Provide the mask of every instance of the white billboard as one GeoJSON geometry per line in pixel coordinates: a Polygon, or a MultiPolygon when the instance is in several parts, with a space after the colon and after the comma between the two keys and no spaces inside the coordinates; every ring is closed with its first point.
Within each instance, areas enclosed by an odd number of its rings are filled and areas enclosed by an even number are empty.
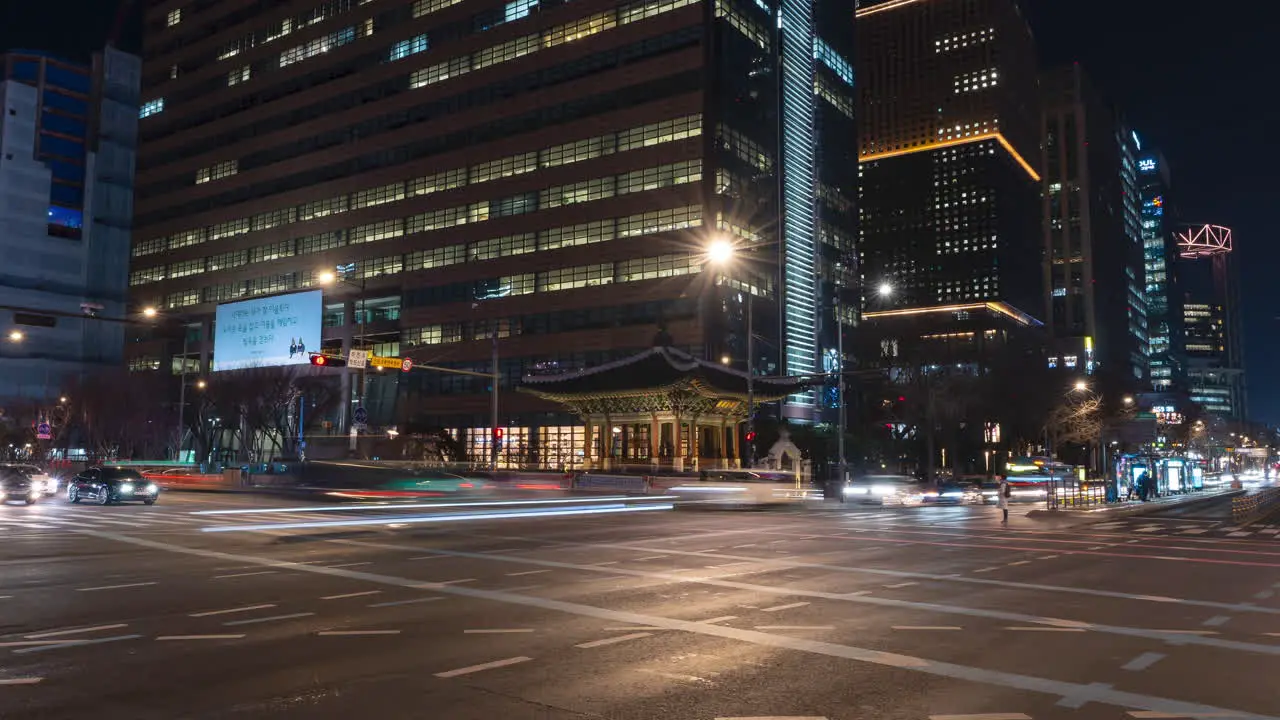
{"type": "Polygon", "coordinates": [[[216,310],[213,372],[254,367],[303,364],[309,364],[309,352],[320,351],[322,336],[322,292],[315,290],[218,305],[216,310]]]}

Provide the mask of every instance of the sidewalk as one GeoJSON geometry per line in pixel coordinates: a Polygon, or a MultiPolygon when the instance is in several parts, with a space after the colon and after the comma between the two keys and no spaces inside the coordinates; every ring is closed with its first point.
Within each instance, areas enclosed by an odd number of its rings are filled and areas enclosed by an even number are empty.
{"type": "MultiPolygon", "coordinates": [[[[1213,501],[1217,499],[1245,494],[1249,491],[1226,488],[1183,495],[1169,495],[1146,501],[1121,501],[1105,505],[1080,508],[1068,507],[1034,510],[1028,513],[1028,517],[1036,518],[1065,517],[1073,517],[1089,521],[1101,521],[1111,519],[1144,515],[1177,507],[1213,501]]],[[[1230,510],[1228,506],[1226,519],[1230,520],[1230,510]]]]}

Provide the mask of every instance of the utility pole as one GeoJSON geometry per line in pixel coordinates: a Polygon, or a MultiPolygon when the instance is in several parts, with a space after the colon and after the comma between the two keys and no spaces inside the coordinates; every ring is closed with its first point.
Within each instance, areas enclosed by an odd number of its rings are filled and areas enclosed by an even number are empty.
{"type": "Polygon", "coordinates": [[[498,325],[501,321],[495,318],[492,333],[492,359],[491,390],[491,406],[490,471],[497,471],[499,452],[498,437],[499,384],[501,379],[499,363],[498,325]]]}
{"type": "Polygon", "coordinates": [[[185,323],[180,325],[183,336],[180,376],[180,396],[177,415],[177,438],[175,446],[175,461],[181,461],[181,452],[186,430],[185,421],[185,405],[187,358],[189,334],[189,329],[185,323]]]}
{"type": "Polygon", "coordinates": [[[754,467],[754,327],[753,316],[754,294],[747,292],[747,315],[746,319],[747,327],[746,363],[747,381],[747,405],[746,438],[752,438],[747,441],[747,468],[754,467]]]}
{"type": "Polygon", "coordinates": [[[843,489],[847,473],[845,439],[847,418],[845,396],[846,388],[844,366],[845,360],[843,322],[839,300],[837,299],[835,313],[837,326],[838,366],[838,459],[839,480],[837,486],[841,499],[843,499],[843,489]]]}

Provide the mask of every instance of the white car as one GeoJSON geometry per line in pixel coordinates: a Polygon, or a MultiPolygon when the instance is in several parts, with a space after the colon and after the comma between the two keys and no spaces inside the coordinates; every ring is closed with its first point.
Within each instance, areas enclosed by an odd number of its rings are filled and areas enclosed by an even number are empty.
{"type": "Polygon", "coordinates": [[[918,506],[924,503],[931,492],[935,497],[937,493],[930,488],[927,492],[924,486],[911,476],[897,475],[869,475],[855,481],[844,488],[844,495],[849,501],[853,502],[882,505],[918,506]]]}
{"type": "Polygon", "coordinates": [[[39,488],[40,494],[47,497],[57,494],[59,487],[58,479],[42,470],[37,466],[30,464],[8,463],[5,467],[10,467],[21,472],[26,475],[31,479],[33,485],[39,488]]]}

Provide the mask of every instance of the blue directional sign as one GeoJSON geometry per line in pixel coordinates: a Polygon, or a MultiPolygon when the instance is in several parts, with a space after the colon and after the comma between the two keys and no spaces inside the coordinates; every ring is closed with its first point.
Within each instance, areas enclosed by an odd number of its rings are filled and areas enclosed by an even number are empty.
{"type": "Polygon", "coordinates": [[[52,436],[51,427],[49,423],[45,422],[40,422],[37,426],[37,440],[49,440],[52,436]]]}
{"type": "Polygon", "coordinates": [[[367,410],[363,407],[357,407],[353,414],[353,419],[355,424],[362,427],[368,424],[368,415],[367,410]]]}

